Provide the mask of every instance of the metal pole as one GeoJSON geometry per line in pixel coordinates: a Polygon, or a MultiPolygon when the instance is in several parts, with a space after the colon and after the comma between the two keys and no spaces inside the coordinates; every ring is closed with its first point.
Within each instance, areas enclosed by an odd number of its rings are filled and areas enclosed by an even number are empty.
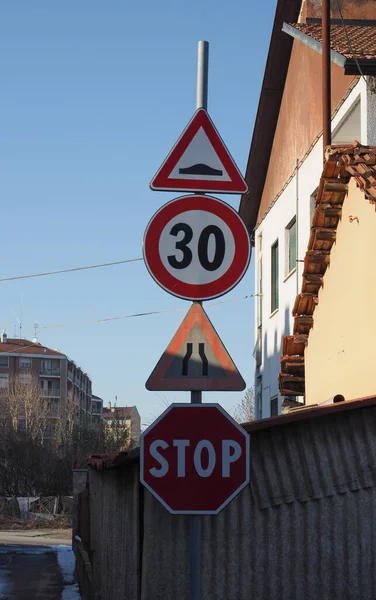
{"type": "Polygon", "coordinates": [[[201,543],[201,515],[191,515],[189,521],[189,554],[190,576],[190,591],[189,600],[200,600],[201,596],[200,591],[201,593],[201,571],[200,567],[201,559],[200,547],[201,543]]]}
{"type": "Polygon", "coordinates": [[[322,0],[322,94],[323,116],[323,145],[324,161],[325,159],[325,147],[331,144],[331,75],[330,44],[330,0],[322,0]]]}
{"type": "Polygon", "coordinates": [[[198,56],[197,79],[197,96],[196,109],[203,108],[207,111],[208,99],[208,70],[209,48],[209,42],[205,41],[199,41],[198,46],[198,56]]]}
{"type": "MultiPolygon", "coordinates": [[[[201,584],[201,515],[191,515],[189,518],[189,585],[190,591],[189,600],[200,600],[201,596],[200,592],[201,584]]],[[[202,404],[202,391],[191,391],[191,404],[202,404]]]]}
{"type": "MultiPolygon", "coordinates": [[[[189,587],[190,591],[189,600],[200,600],[201,596],[201,515],[191,515],[189,519],[189,587]]],[[[196,109],[203,108],[207,111],[208,97],[208,71],[209,43],[206,41],[199,41],[198,46],[197,86],[197,96],[196,109]]],[[[202,391],[191,391],[191,404],[202,404],[202,391]]]]}

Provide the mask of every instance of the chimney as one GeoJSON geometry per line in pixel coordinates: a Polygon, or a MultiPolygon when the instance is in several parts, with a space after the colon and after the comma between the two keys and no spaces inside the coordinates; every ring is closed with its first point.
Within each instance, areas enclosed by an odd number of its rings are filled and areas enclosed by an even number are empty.
{"type": "Polygon", "coordinates": [[[4,329],[3,332],[1,336],[1,342],[5,344],[6,342],[7,344],[7,335],[4,329]]]}
{"type": "Polygon", "coordinates": [[[111,410],[111,403],[109,400],[108,405],[108,409],[111,410]]]}

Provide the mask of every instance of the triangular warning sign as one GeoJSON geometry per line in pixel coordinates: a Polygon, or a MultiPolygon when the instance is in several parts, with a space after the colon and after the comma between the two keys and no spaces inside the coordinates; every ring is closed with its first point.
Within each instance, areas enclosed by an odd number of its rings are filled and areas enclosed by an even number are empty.
{"type": "Polygon", "coordinates": [[[248,188],[242,176],[208,114],[205,109],[198,109],[149,185],[152,190],[233,193],[245,193],[248,188]]]}
{"type": "Polygon", "coordinates": [[[245,383],[219,337],[205,312],[200,304],[194,302],[177,331],[146,383],[146,388],[150,390],[171,391],[237,391],[245,389],[245,383]]]}

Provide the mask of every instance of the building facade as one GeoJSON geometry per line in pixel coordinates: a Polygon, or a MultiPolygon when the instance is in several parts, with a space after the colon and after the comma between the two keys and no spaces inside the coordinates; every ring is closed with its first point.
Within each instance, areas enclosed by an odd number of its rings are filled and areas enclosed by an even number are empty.
{"type": "Polygon", "coordinates": [[[92,395],[92,400],[91,404],[92,408],[92,422],[95,423],[101,423],[103,419],[103,399],[95,395],[92,395]]]}
{"type": "MultiPolygon", "coordinates": [[[[293,311],[296,298],[301,289],[303,275],[307,281],[304,262],[310,237],[320,179],[323,167],[321,88],[321,27],[319,2],[278,0],[277,9],[246,174],[249,192],[241,198],[240,213],[247,225],[254,243],[256,305],[255,318],[255,405],[256,419],[280,414],[285,396],[292,402],[305,402],[304,378],[294,386],[282,385],[280,390],[278,382],[283,352],[282,340],[294,332],[297,316],[293,311]]],[[[332,144],[350,144],[355,140],[365,145],[376,144],[376,97],[373,70],[376,76],[375,34],[374,5],[373,0],[360,2],[350,1],[340,3],[345,21],[340,26],[335,19],[331,28],[332,44],[332,97],[332,144]],[[348,39],[352,40],[359,57],[358,63],[348,56],[348,39]],[[366,75],[361,77],[359,71],[359,60],[366,75]]],[[[340,16],[333,8],[332,19],[340,16]]],[[[302,343],[306,331],[302,328],[302,343]]],[[[287,372],[284,384],[289,381],[287,372]]]]}
{"type": "Polygon", "coordinates": [[[49,414],[51,419],[69,415],[79,422],[86,423],[91,421],[92,407],[91,408],[92,386],[90,378],[76,364],[60,351],[54,350],[40,344],[36,340],[32,341],[25,339],[14,338],[10,339],[4,332],[0,342],[0,390],[4,397],[12,390],[19,389],[18,386],[33,386],[37,397],[48,399],[49,403],[49,414]]]}
{"type": "Polygon", "coordinates": [[[112,406],[111,402],[108,402],[108,407],[103,409],[103,418],[107,426],[110,427],[115,423],[121,427],[127,428],[129,431],[129,441],[134,446],[138,446],[140,442],[141,430],[141,418],[136,406],[132,406],[120,407],[112,406]]]}

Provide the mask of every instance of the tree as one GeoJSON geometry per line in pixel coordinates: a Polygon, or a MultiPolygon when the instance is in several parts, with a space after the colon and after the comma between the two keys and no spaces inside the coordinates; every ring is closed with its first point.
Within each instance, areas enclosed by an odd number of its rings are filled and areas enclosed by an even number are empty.
{"type": "Polygon", "coordinates": [[[233,418],[239,423],[244,423],[252,421],[255,419],[255,403],[254,392],[253,388],[248,388],[245,392],[243,398],[239,402],[234,408],[232,412],[233,418]]]}

